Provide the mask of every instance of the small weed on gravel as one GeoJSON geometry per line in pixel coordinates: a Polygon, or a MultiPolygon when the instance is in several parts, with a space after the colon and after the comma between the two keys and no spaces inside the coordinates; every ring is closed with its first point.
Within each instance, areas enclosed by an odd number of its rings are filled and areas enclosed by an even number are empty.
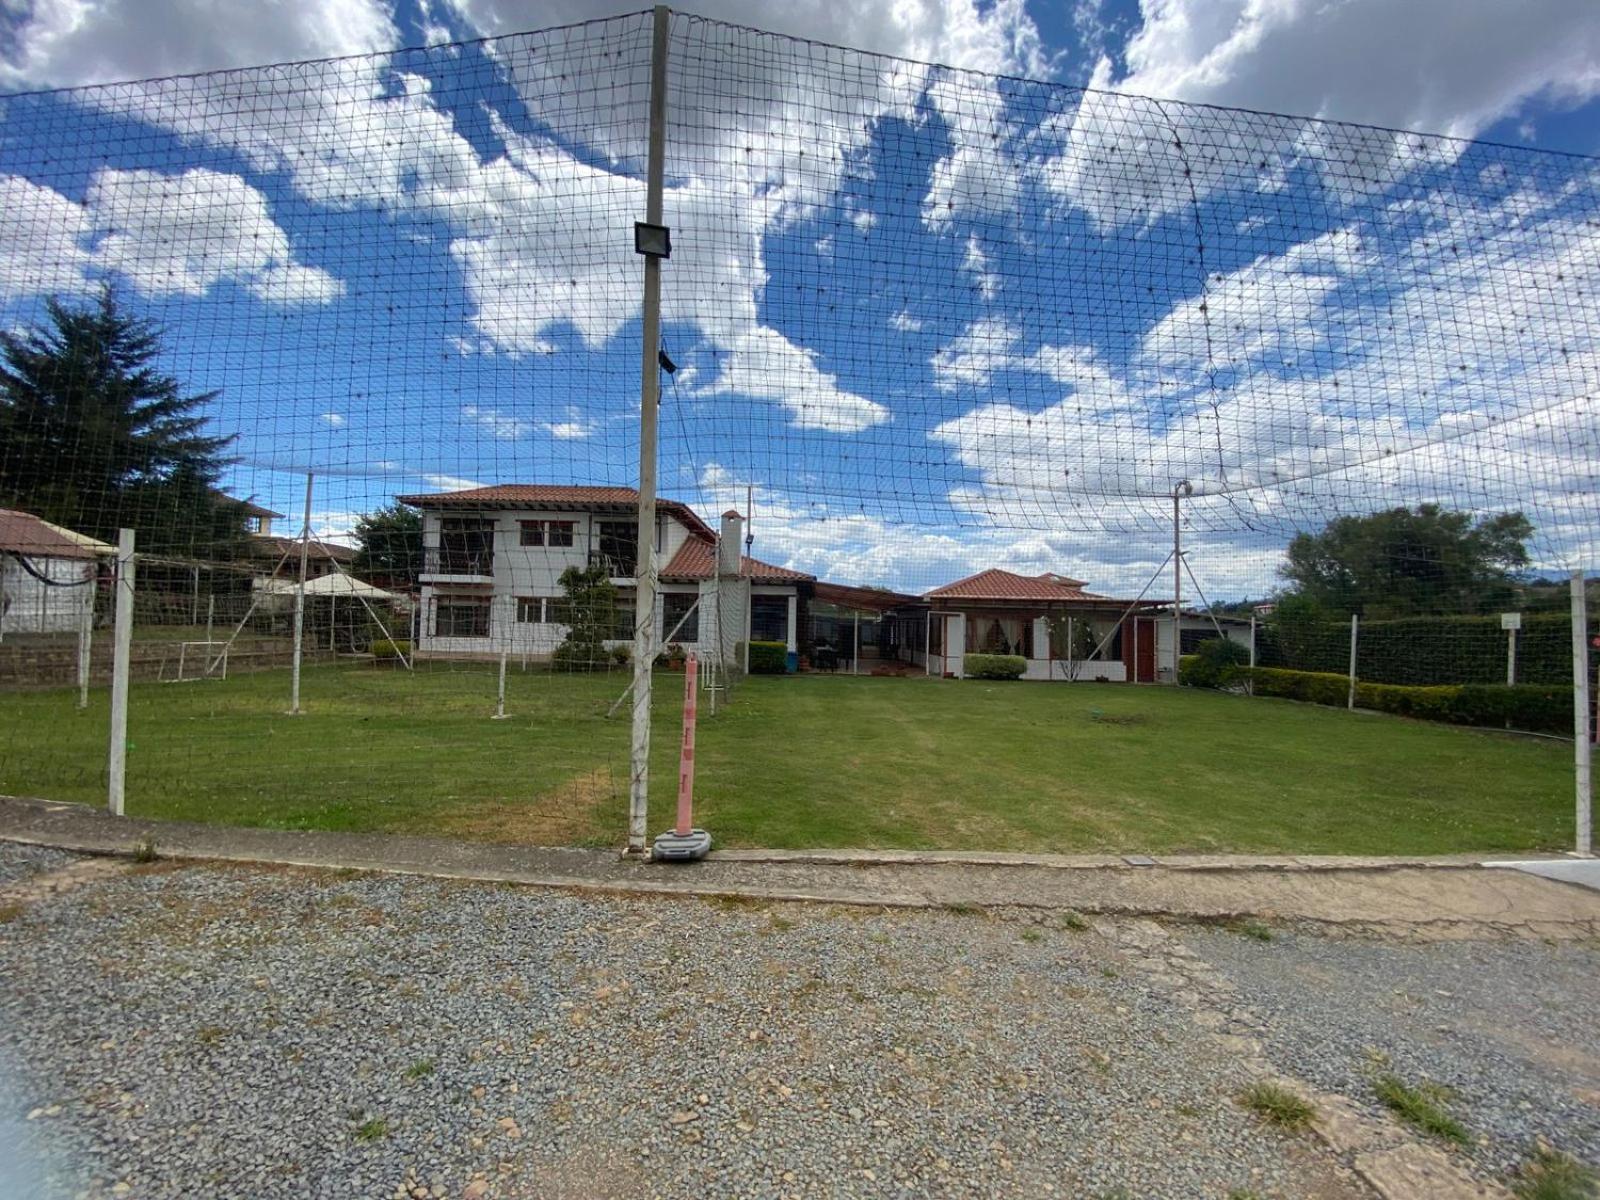
{"type": "Polygon", "coordinates": [[[1531,1159],[1523,1165],[1512,1185],[1512,1191],[1519,1200],[1593,1200],[1600,1192],[1600,1176],[1592,1169],[1567,1155],[1541,1147],[1531,1159]]]}
{"type": "Polygon", "coordinates": [[[953,915],[970,916],[976,916],[983,915],[984,910],[978,905],[970,902],[959,901],[946,903],[941,906],[944,911],[953,915]]]}
{"type": "Polygon", "coordinates": [[[1023,930],[1020,934],[1022,940],[1029,943],[1036,943],[1042,941],[1044,936],[1042,932],[1036,928],[1031,927],[1023,930]]]}
{"type": "Polygon", "coordinates": [[[19,903],[0,905],[0,924],[9,923],[19,918],[25,910],[25,906],[19,903]]]}
{"type": "Polygon", "coordinates": [[[433,1075],[435,1068],[433,1062],[428,1060],[419,1060],[412,1063],[405,1071],[405,1077],[410,1080],[417,1080],[433,1075]]]}
{"type": "Polygon", "coordinates": [[[1226,922],[1225,928],[1238,935],[1262,942],[1270,942],[1274,940],[1274,935],[1271,929],[1259,921],[1245,919],[1226,922]]]}
{"type": "Polygon", "coordinates": [[[1262,1120],[1285,1129],[1296,1130],[1303,1128],[1315,1115],[1315,1109],[1303,1098],[1283,1087],[1268,1081],[1257,1081],[1244,1090],[1239,1097],[1240,1103],[1262,1120]]]}
{"type": "Polygon", "coordinates": [[[156,844],[153,838],[147,836],[139,840],[134,847],[133,858],[136,863],[145,864],[156,862],[158,856],[156,844]]]}
{"type": "Polygon", "coordinates": [[[1089,930],[1090,924],[1083,916],[1076,912],[1069,911],[1059,916],[1058,927],[1064,930],[1075,932],[1084,932],[1089,930]]]}
{"type": "Polygon", "coordinates": [[[1406,1122],[1423,1131],[1461,1145],[1466,1145],[1470,1138],[1466,1129],[1445,1107],[1449,1093],[1437,1085],[1425,1083],[1413,1088],[1390,1071],[1377,1074],[1373,1086],[1380,1102],[1406,1122]]]}
{"type": "Polygon", "coordinates": [[[371,1142],[379,1140],[387,1136],[388,1130],[387,1120],[381,1118],[371,1118],[357,1128],[355,1135],[358,1140],[365,1142],[371,1142]]]}

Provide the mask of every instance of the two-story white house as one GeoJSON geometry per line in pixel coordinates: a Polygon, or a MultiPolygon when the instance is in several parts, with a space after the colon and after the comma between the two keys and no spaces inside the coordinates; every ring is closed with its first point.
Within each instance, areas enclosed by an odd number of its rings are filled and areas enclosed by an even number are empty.
{"type": "MultiPolygon", "coordinates": [[[[632,645],[637,554],[637,490],[623,487],[510,484],[445,493],[398,496],[399,501],[422,510],[424,546],[417,649],[423,656],[548,658],[566,637],[566,627],[557,619],[563,592],[558,580],[565,569],[604,563],[619,593],[614,645],[632,645]]],[[[743,536],[743,519],[736,511],[723,514],[720,541],[724,547],[719,581],[719,535],[685,504],[659,499],[654,543],[662,597],[656,611],[655,636],[658,647],[670,641],[708,655],[721,632],[724,655],[744,639],[785,642],[792,671],[797,662],[802,603],[816,579],[806,574],[735,554],[743,536]],[[734,601],[744,612],[727,611],[734,601]]]]}

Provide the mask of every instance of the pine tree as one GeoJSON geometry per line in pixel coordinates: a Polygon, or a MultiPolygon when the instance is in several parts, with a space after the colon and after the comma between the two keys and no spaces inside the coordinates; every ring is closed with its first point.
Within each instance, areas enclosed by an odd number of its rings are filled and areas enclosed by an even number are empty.
{"type": "Polygon", "coordinates": [[[95,302],[80,308],[47,299],[48,326],[0,334],[0,506],[19,508],[80,532],[114,542],[119,527],[135,529],[141,550],[193,557],[216,557],[245,538],[242,509],[216,490],[232,438],[211,435],[205,410],[218,392],[184,395],[179,381],[154,365],[161,351],[161,331],[154,323],[125,312],[109,286],[95,302]]]}

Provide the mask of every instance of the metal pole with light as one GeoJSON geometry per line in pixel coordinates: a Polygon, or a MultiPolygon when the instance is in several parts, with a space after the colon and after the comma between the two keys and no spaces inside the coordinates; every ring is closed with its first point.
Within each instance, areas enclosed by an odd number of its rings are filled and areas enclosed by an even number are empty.
{"type": "Polygon", "coordinates": [[[1173,636],[1171,654],[1172,682],[1176,685],[1179,681],[1179,671],[1181,651],[1181,587],[1182,563],[1180,516],[1180,498],[1193,495],[1193,487],[1189,481],[1181,480],[1173,487],[1173,559],[1174,581],[1173,618],[1173,636]]]}
{"type": "Polygon", "coordinates": [[[670,256],[670,232],[663,223],[663,207],[669,8],[654,8],[646,192],[646,221],[635,223],[635,251],[645,258],[642,318],[640,460],[637,519],[636,622],[633,656],[634,675],[630,767],[630,803],[627,854],[643,855],[647,847],[648,779],[651,726],[651,686],[654,655],[657,438],[659,391],[661,262],[670,256]]]}

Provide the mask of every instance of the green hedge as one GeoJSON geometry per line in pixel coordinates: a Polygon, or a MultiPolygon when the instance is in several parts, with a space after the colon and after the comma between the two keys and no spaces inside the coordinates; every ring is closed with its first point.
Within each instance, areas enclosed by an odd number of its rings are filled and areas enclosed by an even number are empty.
{"type": "MultiPolygon", "coordinates": [[[[1414,686],[1357,681],[1356,706],[1413,718],[1465,725],[1515,729],[1536,732],[1567,733],[1573,728],[1572,688],[1554,684],[1474,684],[1414,686]]],[[[1250,680],[1256,696],[1274,696],[1343,707],[1348,701],[1348,676],[1327,672],[1307,672],[1275,668],[1237,668],[1235,678],[1250,680]]]]}
{"type": "Polygon", "coordinates": [[[752,674],[782,674],[787,672],[787,647],[784,642],[770,641],[751,641],[749,645],[749,669],[752,674]]]}
{"type": "Polygon", "coordinates": [[[407,640],[374,639],[371,644],[371,652],[374,658],[380,660],[396,660],[411,653],[411,643],[407,640]]]}
{"type": "Polygon", "coordinates": [[[1249,652],[1247,648],[1226,639],[1210,638],[1200,642],[1195,654],[1181,656],[1179,662],[1179,682],[1187,686],[1216,689],[1228,686],[1237,680],[1236,669],[1248,664],[1249,652]]]}
{"type": "MultiPolygon", "coordinates": [[[[1425,617],[1361,621],[1358,642],[1358,677],[1386,683],[1420,685],[1482,683],[1504,683],[1507,639],[1498,615],[1425,617]]],[[[1296,622],[1270,620],[1258,629],[1258,662],[1264,666],[1343,674],[1349,663],[1349,620],[1296,622]]],[[[1527,612],[1517,642],[1517,679],[1525,683],[1561,684],[1571,678],[1571,622],[1568,613],[1527,612]]]]}
{"type": "Polygon", "coordinates": [[[1019,655],[968,653],[963,657],[963,673],[967,678],[1001,680],[1020,679],[1026,668],[1026,659],[1019,655]]]}

